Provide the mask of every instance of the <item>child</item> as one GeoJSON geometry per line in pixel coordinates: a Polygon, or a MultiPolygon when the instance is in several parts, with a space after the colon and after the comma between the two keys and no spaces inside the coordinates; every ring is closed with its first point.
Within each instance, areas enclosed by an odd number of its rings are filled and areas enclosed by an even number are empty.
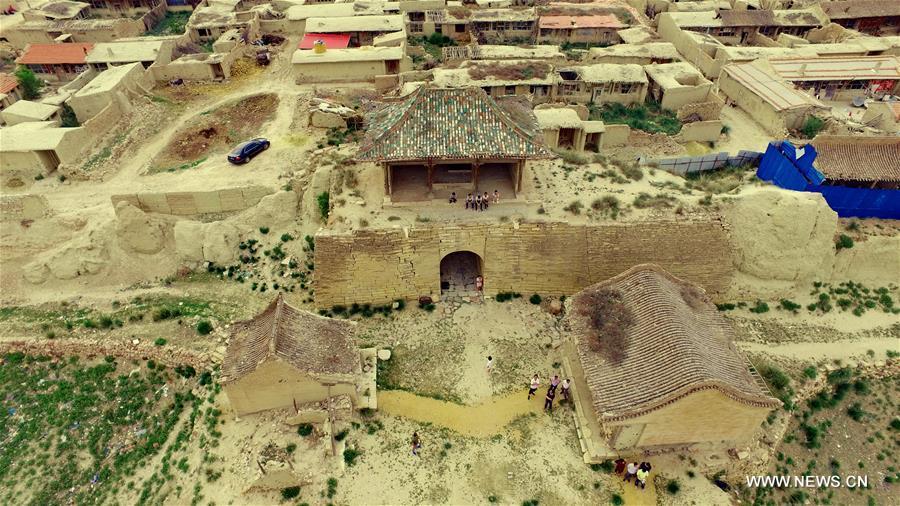
{"type": "Polygon", "coordinates": [[[631,478],[635,477],[638,471],[638,465],[636,461],[631,463],[627,464],[626,471],[623,482],[630,482],[631,478]]]}
{"type": "Polygon", "coordinates": [[[419,456],[417,452],[421,447],[421,442],[419,436],[415,431],[412,436],[412,455],[415,456],[419,456]]]}
{"type": "Polygon", "coordinates": [[[449,203],[452,204],[456,203],[457,201],[457,197],[455,192],[451,192],[450,198],[449,199],[449,203]]]}
{"type": "Polygon", "coordinates": [[[545,398],[545,404],[544,409],[550,413],[552,413],[552,407],[555,396],[555,390],[551,388],[548,391],[545,398]]]}
{"type": "Polygon", "coordinates": [[[494,201],[495,204],[499,203],[500,197],[500,193],[496,188],[493,193],[493,197],[494,201]]]}
{"type": "Polygon", "coordinates": [[[538,374],[535,374],[532,379],[530,383],[530,388],[528,394],[528,400],[530,400],[535,393],[539,387],[540,383],[538,374]]]}
{"type": "Polygon", "coordinates": [[[635,486],[644,489],[645,487],[647,478],[649,474],[649,470],[642,467],[637,470],[636,477],[635,486]]]}
{"type": "Polygon", "coordinates": [[[488,193],[489,192],[484,192],[482,199],[482,204],[483,202],[484,209],[487,209],[489,205],[490,201],[490,197],[488,193]]]}
{"type": "Polygon", "coordinates": [[[482,199],[480,194],[476,194],[473,209],[479,211],[483,209],[482,200],[482,199]]]}
{"type": "Polygon", "coordinates": [[[465,201],[465,208],[468,209],[472,207],[474,202],[473,197],[471,193],[468,193],[468,194],[465,201]]]}
{"type": "Polygon", "coordinates": [[[565,379],[562,383],[561,392],[563,398],[567,403],[569,400],[569,392],[570,384],[569,379],[565,379]]]}
{"type": "Polygon", "coordinates": [[[614,463],[615,463],[615,474],[617,475],[621,475],[624,471],[626,466],[626,462],[623,458],[619,457],[614,463]]]}
{"type": "Polygon", "coordinates": [[[560,384],[560,380],[558,375],[554,375],[554,376],[551,381],[550,385],[550,389],[554,391],[554,393],[559,384],[560,384]]]}
{"type": "Polygon", "coordinates": [[[493,360],[492,356],[488,356],[487,359],[486,367],[486,371],[489,375],[492,373],[493,367],[493,360]]]}

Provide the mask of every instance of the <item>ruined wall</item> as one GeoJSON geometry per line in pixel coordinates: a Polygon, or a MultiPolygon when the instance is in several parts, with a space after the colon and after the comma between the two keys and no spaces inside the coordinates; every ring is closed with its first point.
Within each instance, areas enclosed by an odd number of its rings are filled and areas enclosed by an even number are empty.
{"type": "Polygon", "coordinates": [[[264,186],[251,186],[208,191],[147,193],[114,195],[110,198],[114,207],[121,201],[125,201],[146,212],[179,215],[192,215],[238,211],[254,206],[265,196],[270,194],[274,191],[264,186]]]}
{"type": "Polygon", "coordinates": [[[19,352],[31,355],[42,355],[56,357],[69,357],[73,355],[89,358],[98,358],[108,356],[113,356],[123,360],[138,360],[151,359],[161,364],[172,367],[183,365],[189,365],[198,370],[208,369],[213,366],[213,357],[208,353],[194,352],[181,347],[163,347],[155,346],[152,342],[142,343],[136,345],[126,341],[114,341],[99,339],[90,339],[21,340],[0,342],[0,354],[19,352]]]}
{"type": "Polygon", "coordinates": [[[565,223],[481,224],[432,226],[422,228],[360,231],[350,234],[339,234],[323,231],[316,236],[315,260],[316,286],[316,306],[325,308],[336,304],[379,303],[399,298],[413,299],[423,295],[436,297],[440,294],[439,277],[441,258],[455,251],[471,251],[482,257],[486,294],[508,291],[554,295],[571,294],[592,283],[609,278],[637,264],[656,263],[675,275],[700,284],[714,297],[725,292],[734,271],[731,251],[725,229],[716,218],[701,221],[669,220],[636,223],[577,226],[565,223]]]}
{"type": "Polygon", "coordinates": [[[691,123],[685,123],[679,133],[681,140],[685,142],[695,141],[700,142],[714,142],[718,140],[721,134],[722,126],[722,122],[718,120],[710,120],[708,121],[699,121],[691,123]]]}
{"type": "Polygon", "coordinates": [[[605,125],[605,130],[601,137],[601,149],[604,148],[618,146],[626,145],[631,132],[629,125],[611,125],[605,125]]]}
{"type": "Polygon", "coordinates": [[[24,194],[22,195],[6,195],[0,196],[0,221],[16,221],[29,219],[34,220],[50,214],[50,207],[47,199],[44,195],[24,194]]]}

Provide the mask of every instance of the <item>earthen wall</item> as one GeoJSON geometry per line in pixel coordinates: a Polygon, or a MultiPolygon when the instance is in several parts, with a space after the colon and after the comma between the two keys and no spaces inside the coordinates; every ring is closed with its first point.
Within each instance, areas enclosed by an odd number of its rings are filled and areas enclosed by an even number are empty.
{"type": "Polygon", "coordinates": [[[447,225],[383,230],[365,230],[341,234],[324,231],[317,234],[315,253],[316,305],[324,309],[336,304],[381,303],[400,298],[413,299],[423,296],[440,296],[440,260],[448,254],[457,251],[470,251],[479,255],[483,261],[486,295],[509,291],[547,295],[572,294],[590,284],[609,278],[637,264],[655,263],[677,276],[701,284],[714,298],[725,292],[734,272],[731,249],[724,226],[718,219],[712,217],[701,221],[671,220],[622,224],[574,225],[563,222],[544,223],[447,225]]]}

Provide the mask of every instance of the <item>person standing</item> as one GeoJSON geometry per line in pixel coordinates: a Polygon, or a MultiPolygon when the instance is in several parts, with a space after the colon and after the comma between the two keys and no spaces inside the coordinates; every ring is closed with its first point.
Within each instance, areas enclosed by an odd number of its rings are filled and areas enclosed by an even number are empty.
{"type": "Polygon", "coordinates": [[[530,400],[540,386],[540,382],[538,374],[535,374],[531,380],[530,384],[530,388],[528,394],[528,400],[530,400]]]}
{"type": "Polygon", "coordinates": [[[493,369],[493,359],[492,355],[487,357],[486,370],[487,374],[489,375],[492,373],[493,369]]]}
{"type": "Polygon", "coordinates": [[[421,447],[421,441],[418,433],[414,431],[411,442],[412,446],[412,456],[419,456],[418,451],[421,447]]]}
{"type": "Polygon", "coordinates": [[[496,188],[493,193],[493,201],[495,204],[499,203],[500,199],[500,193],[496,188]]]}
{"type": "Polygon", "coordinates": [[[561,390],[561,394],[563,399],[567,402],[569,401],[569,393],[570,383],[569,379],[565,379],[562,383],[561,390]]]}
{"type": "Polygon", "coordinates": [[[554,395],[555,395],[555,391],[558,386],[559,386],[560,382],[559,376],[558,375],[554,375],[550,383],[550,389],[554,391],[554,395]]]}
{"type": "Polygon", "coordinates": [[[649,470],[641,466],[636,473],[636,477],[635,486],[644,489],[646,484],[647,479],[649,474],[649,470]]]}
{"type": "Polygon", "coordinates": [[[555,397],[555,390],[550,387],[547,392],[545,399],[545,404],[544,408],[548,413],[552,413],[553,402],[555,397]]]}
{"type": "Polygon", "coordinates": [[[617,476],[622,474],[625,470],[625,469],[627,462],[621,457],[614,461],[615,465],[615,473],[617,476]]]}
{"type": "Polygon", "coordinates": [[[631,478],[635,477],[638,470],[638,466],[637,462],[633,462],[628,464],[627,463],[625,475],[623,481],[628,483],[631,479],[631,478]]]}
{"type": "Polygon", "coordinates": [[[475,281],[475,285],[476,291],[483,291],[483,286],[484,282],[483,277],[479,275],[479,276],[476,277],[475,281]]]}

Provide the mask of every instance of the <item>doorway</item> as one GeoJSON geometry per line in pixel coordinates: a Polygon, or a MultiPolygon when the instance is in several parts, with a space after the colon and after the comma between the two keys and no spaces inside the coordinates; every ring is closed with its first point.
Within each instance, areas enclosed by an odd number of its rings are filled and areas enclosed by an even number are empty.
{"type": "Polygon", "coordinates": [[[478,297],[482,294],[476,288],[476,278],[483,275],[483,259],[475,253],[470,251],[457,251],[447,255],[440,261],[440,283],[442,296],[478,297]]]}

